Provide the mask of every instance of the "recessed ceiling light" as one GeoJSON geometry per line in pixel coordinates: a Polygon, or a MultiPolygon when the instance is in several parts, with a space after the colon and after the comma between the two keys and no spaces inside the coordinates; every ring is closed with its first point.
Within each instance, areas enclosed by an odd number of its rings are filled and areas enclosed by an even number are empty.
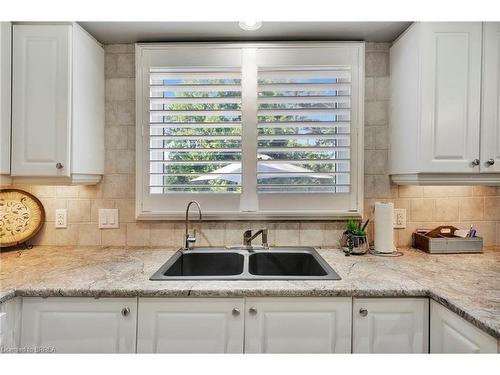
{"type": "Polygon", "coordinates": [[[239,27],[244,30],[249,31],[253,31],[259,29],[262,25],[262,23],[263,22],[250,20],[251,21],[240,21],[239,23],[239,27]]]}

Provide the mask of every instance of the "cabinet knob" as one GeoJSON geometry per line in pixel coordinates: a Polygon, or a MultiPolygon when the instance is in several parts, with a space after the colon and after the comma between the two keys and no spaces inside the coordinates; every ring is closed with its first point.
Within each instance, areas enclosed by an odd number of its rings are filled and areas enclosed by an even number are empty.
{"type": "Polygon", "coordinates": [[[491,158],[487,160],[486,163],[488,166],[491,166],[495,164],[495,160],[492,158],[491,158]]]}
{"type": "Polygon", "coordinates": [[[249,313],[252,315],[256,315],[258,311],[255,307],[251,307],[250,309],[249,307],[249,313]]]}
{"type": "Polygon", "coordinates": [[[472,166],[478,166],[480,164],[480,160],[476,158],[476,160],[475,158],[472,162],[472,166]]]}
{"type": "Polygon", "coordinates": [[[362,317],[366,317],[368,314],[368,310],[364,308],[360,308],[359,313],[362,317]]]}
{"type": "Polygon", "coordinates": [[[61,163],[57,163],[56,166],[57,170],[58,168],[59,170],[64,168],[64,165],[61,163]]]}
{"type": "Polygon", "coordinates": [[[235,316],[239,316],[240,314],[240,309],[236,308],[233,308],[232,311],[232,315],[235,316]]]}
{"type": "Polygon", "coordinates": [[[125,317],[129,315],[130,313],[130,308],[128,307],[126,307],[121,310],[121,315],[125,317]]]}

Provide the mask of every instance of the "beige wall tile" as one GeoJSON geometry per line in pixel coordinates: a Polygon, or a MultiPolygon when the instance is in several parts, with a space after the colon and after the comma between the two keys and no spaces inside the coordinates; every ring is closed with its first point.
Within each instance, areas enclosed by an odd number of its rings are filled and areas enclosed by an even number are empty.
{"type": "Polygon", "coordinates": [[[307,246],[318,247],[322,246],[324,242],[323,240],[323,236],[325,229],[325,224],[318,222],[304,222],[299,224],[299,242],[300,246],[307,246]]]}
{"type": "Polygon", "coordinates": [[[397,196],[397,186],[391,183],[389,175],[365,175],[364,181],[365,185],[365,191],[364,189],[365,198],[376,198],[378,199],[393,198],[397,196]]]}
{"type": "Polygon", "coordinates": [[[111,126],[106,126],[105,131],[105,147],[107,152],[110,150],[127,149],[128,145],[128,127],[120,125],[109,125],[111,126]]]}
{"type": "Polygon", "coordinates": [[[37,197],[38,198],[55,198],[56,196],[56,187],[54,186],[33,185],[31,188],[31,193],[37,197]]]}
{"type": "Polygon", "coordinates": [[[498,195],[497,192],[497,187],[487,186],[473,186],[472,188],[472,192],[474,196],[494,196],[498,195]]]}
{"type": "Polygon", "coordinates": [[[86,199],[71,199],[67,201],[68,217],[68,222],[73,223],[90,222],[91,214],[91,201],[86,199]]]}
{"type": "Polygon", "coordinates": [[[55,222],[45,222],[39,232],[30,241],[33,245],[42,246],[52,246],[56,245],[55,232],[55,222]]]}
{"type": "Polygon", "coordinates": [[[284,223],[279,223],[275,224],[275,241],[276,245],[281,246],[299,246],[300,242],[299,229],[300,231],[300,224],[295,222],[288,222],[284,223]]]}
{"type": "Polygon", "coordinates": [[[424,186],[424,197],[467,197],[472,195],[472,186],[424,186]]]}
{"type": "Polygon", "coordinates": [[[415,199],[411,201],[411,221],[415,221],[419,222],[424,221],[433,221],[433,216],[435,204],[435,199],[415,199]]]}
{"type": "Polygon", "coordinates": [[[458,199],[454,198],[449,199],[436,199],[435,201],[434,220],[446,222],[447,221],[459,221],[459,203],[458,199]]]}
{"type": "Polygon", "coordinates": [[[105,101],[133,100],[135,96],[135,83],[134,79],[130,78],[109,78],[105,80],[105,101]]]}
{"type": "Polygon", "coordinates": [[[66,209],[67,207],[67,200],[63,199],[53,198],[41,198],[39,199],[42,204],[44,208],[45,214],[45,220],[48,221],[55,221],[55,210],[58,209],[66,209]]]}
{"type": "Polygon", "coordinates": [[[133,198],[135,191],[135,187],[132,183],[135,176],[130,177],[129,175],[123,174],[114,174],[110,175],[105,175],[103,181],[103,198],[133,198]]]}
{"type": "Polygon", "coordinates": [[[133,199],[118,199],[116,200],[115,201],[115,208],[119,208],[119,218],[120,222],[135,222],[135,200],[133,199]]]}
{"type": "Polygon", "coordinates": [[[59,198],[77,198],[79,195],[79,186],[57,186],[56,189],[56,197],[59,198]]]}
{"type": "Polygon", "coordinates": [[[122,246],[126,245],[127,235],[126,237],[127,230],[126,226],[124,224],[120,228],[106,229],[101,229],[102,241],[102,246],[122,246]]]}
{"type": "Polygon", "coordinates": [[[55,233],[56,246],[73,246],[78,244],[79,226],[78,224],[68,224],[68,228],[56,228],[55,233]]]}
{"type": "Polygon", "coordinates": [[[146,222],[139,222],[135,223],[126,223],[127,231],[126,242],[127,246],[150,246],[150,224],[146,222]]]}
{"type": "Polygon", "coordinates": [[[485,197],[484,200],[484,219],[487,220],[500,220],[500,197],[485,197]]]}
{"type": "Polygon", "coordinates": [[[196,246],[224,246],[225,230],[225,223],[215,222],[205,222],[201,224],[194,222],[190,227],[191,235],[193,232],[192,228],[196,228],[196,240],[197,238],[196,246]]]}
{"type": "Polygon", "coordinates": [[[365,150],[365,159],[366,161],[364,170],[365,174],[372,174],[379,175],[387,173],[387,165],[388,159],[387,161],[388,155],[387,150],[365,150]]]}
{"type": "Polygon", "coordinates": [[[484,216],[484,198],[463,198],[459,200],[459,207],[460,219],[461,221],[474,220],[482,220],[484,216]]]}
{"type": "Polygon", "coordinates": [[[80,186],[79,193],[79,198],[85,198],[92,199],[101,198],[103,193],[102,190],[103,184],[102,186],[102,181],[96,185],[80,186]]]}
{"type": "Polygon", "coordinates": [[[423,188],[422,186],[402,185],[398,187],[399,197],[402,198],[418,198],[423,197],[423,188]]]}
{"type": "Polygon", "coordinates": [[[384,51],[379,51],[375,52],[367,51],[365,58],[365,71],[367,77],[382,76],[388,76],[389,72],[389,54],[384,51]]]}
{"type": "Polygon", "coordinates": [[[181,247],[183,243],[184,233],[181,229],[180,224],[172,222],[168,222],[164,223],[161,222],[157,223],[152,223],[150,227],[150,232],[151,246],[160,247],[181,247]]]}
{"type": "Polygon", "coordinates": [[[101,246],[101,234],[102,230],[99,229],[97,223],[91,224],[80,224],[79,227],[78,241],[78,245],[83,246],[101,246]]]}
{"type": "Polygon", "coordinates": [[[365,123],[367,126],[386,125],[388,122],[388,101],[375,101],[371,102],[365,102],[365,123]]]}

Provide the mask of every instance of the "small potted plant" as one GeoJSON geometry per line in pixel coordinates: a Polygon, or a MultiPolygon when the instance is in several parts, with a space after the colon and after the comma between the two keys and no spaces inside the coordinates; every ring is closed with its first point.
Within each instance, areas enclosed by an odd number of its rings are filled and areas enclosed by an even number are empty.
{"type": "Polygon", "coordinates": [[[347,256],[351,254],[356,255],[361,255],[366,253],[369,248],[367,236],[365,230],[366,224],[362,227],[360,222],[353,220],[349,220],[347,223],[346,229],[343,235],[342,242],[342,246],[344,251],[347,256]]]}

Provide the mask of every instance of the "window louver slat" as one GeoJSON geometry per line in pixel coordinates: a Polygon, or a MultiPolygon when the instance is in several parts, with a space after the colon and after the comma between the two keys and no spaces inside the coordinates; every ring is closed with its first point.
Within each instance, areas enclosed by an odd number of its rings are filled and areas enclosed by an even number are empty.
{"type": "Polygon", "coordinates": [[[149,173],[149,189],[151,194],[178,193],[241,193],[241,68],[219,70],[202,68],[187,70],[155,67],[150,69],[149,80],[149,148],[150,152],[149,173]]]}
{"type": "Polygon", "coordinates": [[[259,193],[308,193],[312,192],[345,193],[350,192],[350,141],[351,73],[349,68],[325,67],[270,68],[266,67],[258,70],[258,82],[257,189],[259,193]]]}

